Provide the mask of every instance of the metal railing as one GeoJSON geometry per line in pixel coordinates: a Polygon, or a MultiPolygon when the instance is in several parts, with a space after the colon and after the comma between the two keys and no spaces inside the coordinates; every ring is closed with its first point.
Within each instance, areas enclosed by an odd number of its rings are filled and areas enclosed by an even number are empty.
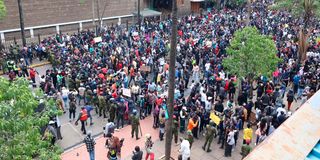
{"type": "MultiPolygon", "coordinates": [[[[93,21],[96,22],[100,20],[98,19],[89,19],[85,20],[77,21],[70,22],[60,23],[37,26],[27,27],[24,29],[27,31],[29,31],[30,35],[29,37],[26,37],[27,43],[35,42],[42,37],[44,37],[48,35],[41,35],[39,34],[35,36],[34,34],[34,30],[42,29],[47,28],[56,28],[56,33],[59,34],[61,33],[60,26],[65,26],[78,24],[78,30],[83,30],[83,24],[85,23],[89,23],[93,21]]],[[[21,29],[19,28],[14,28],[16,29],[0,30],[0,37],[2,44],[6,47],[8,43],[7,42],[5,36],[5,34],[13,33],[21,31],[21,29]]],[[[118,19],[118,23],[121,23],[121,19],[124,18],[132,18],[135,16],[131,14],[128,15],[127,15],[108,17],[102,18],[102,21],[105,21],[118,19]]],[[[21,39],[16,40],[15,37],[13,41],[11,39],[11,42],[19,43],[21,40],[21,39]]]]}

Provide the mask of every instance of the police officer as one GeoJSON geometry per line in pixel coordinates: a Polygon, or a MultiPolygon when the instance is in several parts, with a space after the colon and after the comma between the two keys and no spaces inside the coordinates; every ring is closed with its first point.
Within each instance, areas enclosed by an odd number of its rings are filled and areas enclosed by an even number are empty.
{"type": "Polygon", "coordinates": [[[179,121],[176,115],[173,115],[173,126],[172,130],[174,138],[174,141],[176,145],[178,142],[178,135],[179,121]]]}
{"type": "Polygon", "coordinates": [[[131,132],[132,138],[134,137],[134,133],[135,133],[136,139],[137,140],[139,139],[138,135],[139,131],[139,124],[140,126],[139,118],[137,116],[137,111],[135,110],[133,110],[133,113],[131,117],[131,124],[132,128],[131,132]]]}
{"type": "Polygon", "coordinates": [[[99,109],[99,117],[103,116],[102,115],[102,112],[105,119],[106,117],[106,100],[104,96],[100,96],[99,94],[98,99],[99,103],[98,107],[99,109]]]}
{"type": "Polygon", "coordinates": [[[113,98],[111,98],[110,101],[110,108],[109,112],[110,116],[109,119],[113,122],[114,122],[116,110],[117,108],[117,106],[113,98]]]}
{"type": "Polygon", "coordinates": [[[217,131],[215,124],[213,121],[209,121],[211,122],[206,126],[207,131],[206,129],[206,134],[205,138],[206,138],[204,146],[202,148],[204,151],[206,148],[207,145],[207,152],[211,152],[210,145],[211,147],[211,143],[214,137],[216,137],[217,131]]]}

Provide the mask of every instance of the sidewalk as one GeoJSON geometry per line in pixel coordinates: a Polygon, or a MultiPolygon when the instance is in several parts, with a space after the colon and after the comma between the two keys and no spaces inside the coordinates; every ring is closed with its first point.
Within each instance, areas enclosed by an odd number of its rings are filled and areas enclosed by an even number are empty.
{"type": "MultiPolygon", "coordinates": [[[[115,136],[119,137],[120,138],[124,138],[124,144],[122,148],[122,153],[121,157],[125,157],[121,159],[131,159],[132,152],[134,149],[134,147],[138,145],[145,153],[144,149],[144,145],[145,141],[144,135],[148,133],[154,136],[152,138],[155,142],[158,138],[158,130],[153,128],[152,129],[153,121],[152,116],[149,116],[149,117],[145,119],[140,121],[143,136],[142,138],[140,132],[139,135],[140,139],[136,140],[135,138],[131,138],[131,126],[126,126],[118,131],[115,132],[115,136]]],[[[82,144],[64,152],[61,157],[62,160],[87,160],[89,159],[89,155],[86,149],[86,147],[83,142],[83,144],[82,144]]],[[[107,150],[104,145],[106,140],[106,137],[105,139],[102,135],[95,139],[96,140],[95,151],[95,159],[98,160],[106,160],[107,158],[107,150]]]]}

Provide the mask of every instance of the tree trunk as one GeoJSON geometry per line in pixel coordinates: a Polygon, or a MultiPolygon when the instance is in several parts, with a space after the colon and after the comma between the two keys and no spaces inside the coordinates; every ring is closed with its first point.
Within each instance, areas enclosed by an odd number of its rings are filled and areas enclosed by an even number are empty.
{"type": "Polygon", "coordinates": [[[172,132],[173,116],[174,99],[175,81],[175,65],[176,57],[177,37],[177,2],[178,1],[174,0],[172,2],[172,22],[171,43],[170,53],[169,68],[169,82],[168,101],[168,108],[169,118],[167,124],[167,129],[165,143],[165,160],[169,160],[171,155],[172,132]]]}
{"type": "Polygon", "coordinates": [[[139,26],[138,30],[140,31],[141,27],[141,22],[140,9],[140,0],[138,0],[138,28],[139,26]]]}
{"type": "Polygon", "coordinates": [[[22,44],[24,48],[26,45],[25,33],[24,28],[24,21],[23,10],[21,0],[18,0],[18,5],[20,20],[20,24],[21,32],[22,44]]]}
{"type": "Polygon", "coordinates": [[[305,28],[302,28],[300,31],[299,35],[299,39],[298,44],[299,45],[298,50],[298,60],[302,65],[306,59],[307,58],[306,55],[308,48],[308,41],[307,41],[311,34],[312,33],[310,29],[308,32],[305,28]]]}

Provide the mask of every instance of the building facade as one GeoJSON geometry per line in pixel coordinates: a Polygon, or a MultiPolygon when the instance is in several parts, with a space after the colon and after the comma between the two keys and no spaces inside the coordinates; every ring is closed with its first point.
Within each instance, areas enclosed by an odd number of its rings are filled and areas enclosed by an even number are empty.
{"type": "MultiPolygon", "coordinates": [[[[94,27],[93,19],[97,20],[98,16],[97,12],[98,8],[101,16],[105,6],[105,11],[103,16],[105,19],[104,24],[115,24],[119,22],[126,23],[127,20],[133,22],[132,13],[137,10],[138,0],[23,0],[22,4],[24,16],[24,22],[26,31],[25,33],[27,38],[33,38],[39,35],[48,35],[61,32],[76,31],[78,28],[82,30],[94,27]]],[[[20,39],[20,29],[19,14],[17,0],[4,0],[7,10],[7,14],[5,18],[0,21],[0,37],[2,41],[11,40],[15,37],[16,39],[20,39]]],[[[160,4],[167,6],[166,4],[171,4],[172,0],[140,0],[141,9],[148,8],[150,9],[161,10],[160,4]]],[[[180,15],[190,13],[190,0],[177,0],[180,15]]]]}

